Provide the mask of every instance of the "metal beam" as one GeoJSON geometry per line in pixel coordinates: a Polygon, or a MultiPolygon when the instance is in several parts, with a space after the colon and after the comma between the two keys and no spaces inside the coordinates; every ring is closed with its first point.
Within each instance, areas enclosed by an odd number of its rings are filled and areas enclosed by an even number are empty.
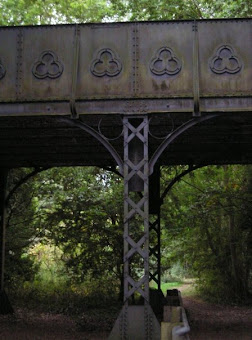
{"type": "Polygon", "coordinates": [[[144,303],[149,305],[149,204],[148,151],[148,117],[136,119],[125,117],[124,120],[124,301],[127,305],[131,297],[137,292],[144,298],[144,303]],[[138,264],[138,272],[141,273],[138,280],[132,278],[134,268],[131,267],[132,261],[135,255],[139,255],[143,262],[138,264]],[[140,148],[137,155],[134,154],[135,148],[131,151],[131,146],[135,147],[136,143],[139,143],[140,148]],[[142,192],[142,197],[136,194],[135,191],[142,192]]]}

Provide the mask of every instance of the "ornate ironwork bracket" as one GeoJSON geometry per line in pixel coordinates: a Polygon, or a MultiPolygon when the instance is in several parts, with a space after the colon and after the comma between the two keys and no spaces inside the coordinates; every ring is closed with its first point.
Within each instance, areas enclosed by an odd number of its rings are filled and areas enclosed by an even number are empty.
{"type": "Polygon", "coordinates": [[[104,136],[94,129],[86,124],[78,120],[65,117],[59,117],[58,120],[66,123],[70,125],[70,126],[74,126],[79,128],[83,130],[98,140],[110,153],[115,160],[117,165],[119,166],[119,171],[122,176],[123,172],[123,162],[120,156],[114,148],[104,136]]]}
{"type": "Polygon", "coordinates": [[[154,167],[159,158],[166,148],[177,138],[186,131],[192,127],[200,123],[219,116],[217,115],[219,114],[210,114],[208,115],[194,118],[186,122],[180,126],[171,133],[166,138],[160,145],[155,152],[151,158],[149,163],[149,167],[150,175],[153,173],[154,167]]]}

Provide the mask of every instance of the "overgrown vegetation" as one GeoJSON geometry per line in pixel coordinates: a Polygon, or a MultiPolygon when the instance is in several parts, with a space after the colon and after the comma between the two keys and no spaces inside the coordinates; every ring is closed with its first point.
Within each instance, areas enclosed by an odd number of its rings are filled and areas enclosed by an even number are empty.
{"type": "MultiPolygon", "coordinates": [[[[39,174],[21,187],[11,199],[10,204],[8,224],[7,261],[7,272],[6,279],[11,287],[25,290],[30,298],[34,293],[41,302],[47,293],[52,303],[54,294],[57,299],[65,298],[65,294],[70,294],[73,298],[65,300],[77,300],[72,295],[103,301],[105,296],[115,300],[122,297],[122,280],[123,218],[122,201],[123,191],[122,180],[117,175],[98,168],[76,168],[50,169],[39,174]]],[[[165,200],[162,209],[162,263],[164,283],[180,282],[189,277],[196,278],[198,290],[202,295],[213,300],[231,302],[240,302],[248,300],[251,290],[252,231],[251,227],[252,215],[251,205],[252,199],[252,166],[237,166],[213,166],[199,169],[183,178],[173,188],[165,200]]],[[[162,168],[162,191],[167,184],[184,167],[162,168]]],[[[12,170],[9,184],[14,185],[22,174],[21,170],[12,170]]]]}
{"type": "Polygon", "coordinates": [[[180,265],[193,276],[197,279],[198,289],[200,293],[213,300],[230,302],[246,301],[250,295],[251,283],[252,227],[251,229],[252,215],[251,207],[252,197],[251,185],[252,175],[252,170],[251,166],[244,167],[240,166],[216,166],[201,169],[181,180],[173,189],[166,201],[163,210],[163,220],[166,221],[164,234],[166,238],[167,246],[164,256],[170,265],[176,261],[180,261],[180,265]]]}
{"type": "MultiPolygon", "coordinates": [[[[97,168],[54,168],[40,173],[23,184],[12,196],[9,202],[7,229],[6,285],[12,292],[12,298],[17,300],[19,296],[27,297],[26,301],[37,301],[41,304],[45,303],[49,309],[73,310],[94,303],[100,304],[108,298],[110,302],[122,296],[122,250],[123,218],[122,201],[123,193],[121,179],[114,174],[97,168]]],[[[217,167],[213,166],[198,170],[184,178],[176,184],[165,200],[162,210],[162,264],[164,281],[168,283],[173,280],[181,281],[186,277],[196,277],[199,292],[210,299],[240,302],[247,300],[251,293],[252,233],[251,223],[252,219],[251,201],[252,187],[252,174],[251,166],[229,166],[217,167]]],[[[2,0],[0,4],[0,25],[21,25],[142,20],[155,20],[234,17],[250,17],[252,13],[250,0],[225,1],[195,0],[158,0],[154,2],[143,0],[139,1],[115,0],[106,1],[58,0],[53,2],[46,0],[2,0]]],[[[162,168],[162,190],[176,174],[182,171],[183,167],[162,168]]],[[[16,169],[11,171],[9,178],[9,190],[32,169],[16,169]]]]}

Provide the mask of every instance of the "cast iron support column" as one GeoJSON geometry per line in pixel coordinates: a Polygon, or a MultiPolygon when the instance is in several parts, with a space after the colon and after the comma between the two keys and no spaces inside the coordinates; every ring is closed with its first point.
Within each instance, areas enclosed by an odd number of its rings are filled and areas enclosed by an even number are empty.
{"type": "Polygon", "coordinates": [[[149,213],[148,190],[149,186],[148,169],[148,118],[146,117],[139,121],[135,119],[124,118],[124,301],[127,306],[129,303],[129,299],[134,296],[137,291],[144,299],[145,304],[149,304],[149,213]],[[137,193],[141,193],[140,197],[137,193]],[[138,271],[138,275],[134,272],[138,271]]]}
{"type": "Polygon", "coordinates": [[[150,269],[150,273],[149,282],[153,281],[157,286],[157,290],[155,289],[150,291],[150,299],[152,308],[156,315],[162,318],[163,313],[164,297],[163,293],[161,289],[161,237],[160,214],[161,205],[160,192],[160,178],[161,174],[159,166],[156,166],[153,173],[150,177],[149,186],[150,184],[149,205],[149,212],[150,216],[149,219],[150,229],[149,227],[150,235],[149,255],[150,269]]]}
{"type": "Polygon", "coordinates": [[[7,296],[4,290],[4,281],[5,261],[5,249],[6,227],[6,195],[7,179],[8,173],[7,169],[0,169],[0,314],[6,314],[13,313],[13,310],[11,306],[7,296]]]}
{"type": "Polygon", "coordinates": [[[149,161],[148,156],[149,152],[148,147],[149,121],[147,115],[140,116],[125,116],[123,121],[124,127],[124,237],[124,306],[118,318],[110,335],[109,339],[146,340],[160,340],[160,326],[149,304],[149,161]]]}
{"type": "Polygon", "coordinates": [[[156,214],[151,216],[152,218],[150,222],[150,232],[152,232],[152,240],[150,247],[150,254],[149,252],[151,264],[150,267],[150,281],[153,280],[157,285],[159,291],[161,291],[161,238],[160,217],[160,206],[159,208],[159,212],[156,214]]]}
{"type": "Polygon", "coordinates": [[[150,226],[150,245],[149,249],[150,263],[150,281],[154,281],[157,285],[159,291],[161,292],[161,238],[160,215],[161,204],[160,191],[160,175],[161,177],[160,167],[156,166],[153,173],[150,177],[150,188],[149,206],[150,222],[149,220],[150,226]]]}

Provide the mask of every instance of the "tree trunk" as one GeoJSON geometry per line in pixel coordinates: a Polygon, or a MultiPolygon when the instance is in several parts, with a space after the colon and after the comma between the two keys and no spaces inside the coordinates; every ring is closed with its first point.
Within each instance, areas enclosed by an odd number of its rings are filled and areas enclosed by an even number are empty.
{"type": "Polygon", "coordinates": [[[233,210],[229,215],[229,221],[230,243],[230,252],[231,256],[232,274],[234,282],[234,286],[235,294],[239,299],[246,299],[247,293],[245,287],[244,277],[242,268],[239,263],[239,260],[237,254],[237,248],[236,244],[237,240],[236,233],[235,218],[233,210]]]}

